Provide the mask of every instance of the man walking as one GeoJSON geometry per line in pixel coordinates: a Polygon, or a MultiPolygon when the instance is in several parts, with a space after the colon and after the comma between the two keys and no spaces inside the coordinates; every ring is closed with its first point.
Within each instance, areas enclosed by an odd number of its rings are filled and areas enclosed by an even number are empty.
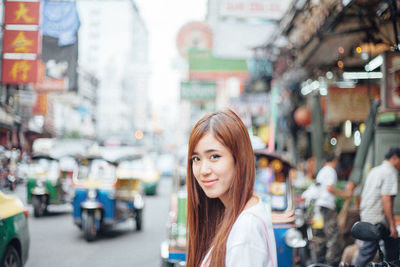
{"type": "MultiPolygon", "coordinates": [[[[386,260],[390,261],[399,259],[399,252],[398,233],[396,227],[393,211],[393,201],[398,191],[398,185],[397,178],[400,167],[400,147],[391,147],[385,156],[385,159],[382,164],[372,169],[366,178],[361,197],[360,212],[361,220],[376,225],[380,231],[383,239],[386,253],[386,260]]],[[[363,267],[374,258],[378,248],[378,244],[373,241],[363,241],[362,245],[355,263],[356,267],[363,267]]]]}
{"type": "Polygon", "coordinates": [[[315,216],[319,212],[323,219],[323,226],[319,229],[314,230],[315,235],[314,242],[316,250],[317,260],[320,263],[326,263],[333,266],[337,266],[340,260],[342,249],[338,241],[338,234],[339,232],[337,222],[336,201],[335,196],[338,195],[344,198],[348,198],[351,194],[346,191],[335,188],[337,181],[337,172],[336,174],[337,159],[334,154],[330,154],[325,157],[325,162],[323,167],[318,173],[316,179],[316,183],[319,184],[319,194],[315,202],[315,216]]]}

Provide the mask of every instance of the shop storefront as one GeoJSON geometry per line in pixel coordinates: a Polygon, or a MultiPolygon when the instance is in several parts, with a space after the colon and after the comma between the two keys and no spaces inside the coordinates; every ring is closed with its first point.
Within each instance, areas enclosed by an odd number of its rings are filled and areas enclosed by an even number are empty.
{"type": "MultiPolygon", "coordinates": [[[[275,61],[273,83],[279,87],[279,94],[283,100],[286,93],[290,92],[291,107],[287,109],[292,119],[287,120],[290,127],[285,128],[295,147],[291,154],[297,162],[305,160],[311,156],[316,156],[321,165],[323,152],[331,151],[340,154],[348,166],[344,166],[340,174],[343,179],[347,178],[365,127],[365,123],[373,99],[380,98],[388,103],[380,108],[380,113],[388,111],[387,104],[392,104],[385,97],[396,90],[389,91],[384,87],[382,71],[364,67],[385,51],[398,49],[398,41],[395,37],[394,24],[400,29],[399,21],[394,19],[395,13],[390,3],[385,5],[379,1],[312,1],[304,1],[303,6],[294,3],[281,21],[279,29],[269,43],[264,46],[266,56],[275,57],[274,49],[279,48],[280,53],[275,61]],[[315,121],[320,116],[322,134],[316,138],[315,121]],[[310,149],[314,146],[320,150],[310,149]],[[319,107],[315,109],[315,102],[319,107]],[[315,114],[318,109],[320,114],[315,114]]],[[[392,60],[391,72],[394,77],[388,81],[395,82],[396,62],[392,60]]],[[[395,111],[395,120],[398,120],[399,113],[395,111]]],[[[286,146],[277,144],[277,148],[286,146]]],[[[391,94],[391,99],[397,101],[391,94]]],[[[278,143],[283,141],[276,139],[278,143]]]]}

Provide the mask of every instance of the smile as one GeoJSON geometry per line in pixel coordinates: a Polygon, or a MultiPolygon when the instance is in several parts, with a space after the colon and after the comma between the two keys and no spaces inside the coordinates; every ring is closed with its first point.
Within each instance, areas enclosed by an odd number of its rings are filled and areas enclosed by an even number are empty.
{"type": "Polygon", "coordinates": [[[219,180],[216,179],[212,179],[214,180],[202,180],[202,184],[206,187],[209,187],[213,185],[219,180]]]}

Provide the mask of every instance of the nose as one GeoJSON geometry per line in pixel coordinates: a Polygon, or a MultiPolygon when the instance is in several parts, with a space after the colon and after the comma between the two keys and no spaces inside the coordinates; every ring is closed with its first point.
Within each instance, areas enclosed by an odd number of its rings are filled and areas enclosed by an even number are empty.
{"type": "Polygon", "coordinates": [[[211,171],[210,165],[208,161],[207,160],[203,160],[200,165],[200,174],[204,176],[205,175],[209,174],[211,171]]]}

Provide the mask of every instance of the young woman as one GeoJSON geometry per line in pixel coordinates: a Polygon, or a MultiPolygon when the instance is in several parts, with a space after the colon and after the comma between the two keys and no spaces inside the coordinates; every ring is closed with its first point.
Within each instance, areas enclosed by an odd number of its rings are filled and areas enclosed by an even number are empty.
{"type": "Polygon", "coordinates": [[[254,267],[277,266],[275,241],[272,227],[270,211],[253,191],[255,172],[254,154],[246,127],[237,115],[231,109],[210,114],[205,116],[196,123],[189,138],[187,178],[188,201],[187,206],[188,241],[187,262],[187,267],[220,267],[249,266],[254,267]]]}

